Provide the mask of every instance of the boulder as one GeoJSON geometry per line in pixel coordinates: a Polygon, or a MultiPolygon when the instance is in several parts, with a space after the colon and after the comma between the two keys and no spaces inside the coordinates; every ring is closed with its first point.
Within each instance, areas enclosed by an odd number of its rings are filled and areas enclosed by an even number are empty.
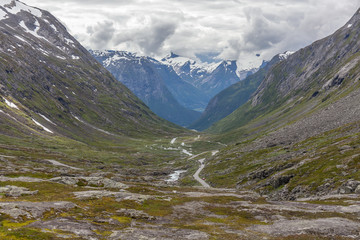
{"type": "Polygon", "coordinates": [[[9,185],[5,187],[0,187],[0,193],[5,193],[5,196],[10,197],[19,197],[23,195],[34,195],[38,193],[38,191],[29,191],[29,189],[23,187],[11,186],[9,185]]]}

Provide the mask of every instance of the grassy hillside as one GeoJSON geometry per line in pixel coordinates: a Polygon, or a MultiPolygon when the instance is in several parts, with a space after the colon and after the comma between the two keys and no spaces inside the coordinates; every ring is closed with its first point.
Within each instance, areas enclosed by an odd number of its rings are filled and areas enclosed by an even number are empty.
{"type": "Polygon", "coordinates": [[[359,140],[359,129],[360,110],[358,104],[360,100],[359,95],[360,64],[359,45],[360,14],[358,12],[345,26],[332,35],[296,52],[287,59],[274,66],[250,100],[227,117],[213,125],[208,131],[219,135],[213,141],[220,141],[229,145],[217,155],[208,161],[204,176],[215,186],[255,189],[264,194],[269,194],[275,199],[292,199],[313,194],[328,194],[345,186],[350,179],[360,180],[358,168],[359,140]]]}

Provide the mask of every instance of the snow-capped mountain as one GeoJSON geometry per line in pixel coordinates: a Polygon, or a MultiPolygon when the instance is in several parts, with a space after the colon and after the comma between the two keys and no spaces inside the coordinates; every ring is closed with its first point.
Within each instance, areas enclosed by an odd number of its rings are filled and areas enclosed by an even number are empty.
{"type": "Polygon", "coordinates": [[[205,77],[209,75],[217,68],[220,63],[207,64],[205,63],[198,63],[198,62],[194,60],[189,58],[183,57],[172,52],[169,55],[161,59],[161,61],[163,64],[171,66],[178,75],[184,80],[190,83],[194,84],[195,80],[204,78],[205,77]]]}
{"type": "Polygon", "coordinates": [[[231,85],[244,79],[248,76],[256,72],[259,69],[251,69],[245,70],[239,68],[236,61],[223,61],[215,63],[201,63],[189,58],[183,57],[171,52],[169,55],[161,59],[161,63],[171,66],[174,70],[183,80],[188,82],[205,92],[207,96],[211,98],[218,93],[231,85]]]}
{"type": "MultiPolygon", "coordinates": [[[[156,112],[159,114],[159,111],[155,111],[153,106],[149,105],[149,99],[153,97],[159,98],[163,97],[166,88],[179,104],[190,110],[203,111],[212,97],[229,86],[244,79],[249,75],[255,72],[258,69],[244,70],[239,70],[236,61],[225,61],[210,64],[198,62],[192,59],[180,56],[172,52],[166,57],[159,60],[146,56],[141,56],[134,53],[123,51],[91,51],[90,49],[91,54],[120,81],[123,83],[156,112]],[[150,90],[151,89],[162,89],[162,93],[150,90]],[[132,75],[129,74],[130,69],[134,69],[132,75]],[[161,82],[162,87],[154,87],[161,82]],[[149,83],[149,79],[153,79],[153,82],[149,83]],[[136,74],[137,78],[133,79],[136,74]]],[[[170,117],[165,117],[163,113],[159,115],[173,122],[170,117]]],[[[167,108],[160,108],[163,110],[167,108]]]]}
{"type": "Polygon", "coordinates": [[[295,53],[291,51],[287,51],[281,54],[279,54],[280,61],[281,60],[285,60],[291,55],[295,53]]]}
{"type": "Polygon", "coordinates": [[[187,126],[199,117],[200,113],[185,107],[187,104],[180,104],[178,100],[170,89],[175,90],[187,99],[195,99],[195,101],[199,101],[197,92],[193,93],[191,85],[182,81],[172,69],[165,65],[150,57],[138,56],[137,54],[124,51],[95,51],[89,50],[93,57],[98,61],[114,75],[116,79],[128,87],[131,91],[148,105],[150,109],[163,118],[182,126],[187,126]],[[193,94],[190,96],[186,95],[193,94]]]}

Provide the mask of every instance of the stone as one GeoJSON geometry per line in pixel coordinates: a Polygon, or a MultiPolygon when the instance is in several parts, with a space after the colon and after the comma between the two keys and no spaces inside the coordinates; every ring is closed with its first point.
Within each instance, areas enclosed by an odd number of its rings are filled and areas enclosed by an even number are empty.
{"type": "Polygon", "coordinates": [[[339,193],[342,194],[348,194],[352,193],[352,189],[350,187],[346,186],[342,186],[341,188],[340,186],[339,193]]]}
{"type": "Polygon", "coordinates": [[[58,177],[50,179],[51,182],[54,182],[68,185],[72,185],[74,186],[79,185],[97,187],[120,189],[128,188],[128,186],[124,184],[107,178],[99,177],[73,177],[61,176],[63,177],[58,177]]]}
{"type": "Polygon", "coordinates": [[[62,177],[58,177],[50,179],[49,181],[58,183],[68,185],[73,185],[75,186],[77,184],[78,180],[76,178],[63,176],[62,177]]]}
{"type": "Polygon", "coordinates": [[[162,227],[149,227],[147,228],[136,229],[134,228],[129,228],[119,231],[113,231],[113,234],[110,235],[110,240],[118,240],[122,239],[131,240],[140,240],[138,239],[147,240],[204,240],[208,240],[209,238],[208,234],[200,231],[187,229],[168,228],[162,227]]]}
{"type": "Polygon", "coordinates": [[[6,214],[15,219],[22,219],[23,216],[29,219],[38,219],[42,217],[44,213],[52,210],[59,211],[65,211],[76,207],[77,205],[73,203],[69,202],[62,201],[60,202],[0,202],[0,213],[6,214]]]}
{"type": "Polygon", "coordinates": [[[360,185],[358,186],[357,187],[355,191],[356,194],[360,194],[360,185]]]}
{"type": "Polygon", "coordinates": [[[142,211],[133,209],[122,209],[117,211],[117,213],[121,215],[135,219],[155,220],[156,219],[155,217],[148,214],[142,211]]]}
{"type": "Polygon", "coordinates": [[[347,237],[357,239],[360,237],[360,223],[352,221],[347,219],[341,218],[323,218],[325,219],[303,220],[283,220],[277,221],[271,225],[258,225],[247,228],[251,231],[255,231],[271,235],[272,236],[288,236],[295,235],[308,234],[326,236],[333,237],[335,232],[337,237],[347,237]]]}
{"type": "Polygon", "coordinates": [[[86,199],[99,198],[108,197],[112,197],[116,198],[116,201],[128,200],[132,200],[138,202],[142,202],[148,199],[154,198],[154,196],[138,194],[124,191],[124,190],[119,192],[115,192],[103,190],[103,191],[98,190],[95,190],[91,191],[86,191],[76,192],[72,193],[76,196],[76,198],[84,200],[86,199]]]}
{"type": "Polygon", "coordinates": [[[32,183],[41,182],[45,181],[43,179],[28,177],[21,177],[13,178],[2,176],[0,176],[0,182],[25,182],[32,183]]]}
{"type": "Polygon", "coordinates": [[[29,189],[23,187],[11,186],[9,185],[5,187],[0,187],[0,193],[5,193],[5,196],[10,197],[19,197],[23,195],[34,195],[38,193],[38,191],[29,191],[29,189]]]}
{"type": "Polygon", "coordinates": [[[27,226],[34,228],[39,228],[45,230],[49,229],[52,230],[59,230],[67,232],[70,232],[80,237],[87,239],[99,239],[97,234],[94,232],[101,229],[101,227],[97,225],[92,224],[86,221],[81,221],[70,218],[57,218],[52,220],[46,221],[38,221],[33,223],[27,226]]]}
{"type": "Polygon", "coordinates": [[[360,181],[350,180],[346,183],[346,186],[350,188],[352,191],[353,192],[354,192],[356,188],[360,185],[360,181]]]}

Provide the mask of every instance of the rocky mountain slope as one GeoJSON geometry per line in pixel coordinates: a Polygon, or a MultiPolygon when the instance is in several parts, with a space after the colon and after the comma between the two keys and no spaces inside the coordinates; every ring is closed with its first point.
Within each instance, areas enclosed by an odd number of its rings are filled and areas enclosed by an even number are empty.
{"type": "Polygon", "coordinates": [[[253,93],[254,93],[259,86],[263,80],[266,74],[272,66],[280,61],[285,59],[288,56],[285,54],[281,54],[276,56],[269,62],[264,62],[262,66],[258,71],[241,81],[236,83],[222,91],[214,97],[211,100],[199,119],[189,126],[190,128],[202,131],[210,127],[214,123],[224,118],[230,114],[239,107],[248,101],[253,93]]]}
{"type": "Polygon", "coordinates": [[[232,144],[219,153],[209,164],[205,170],[213,183],[227,186],[231,181],[234,187],[256,189],[264,194],[270,194],[276,199],[292,199],[313,194],[325,194],[338,191],[355,192],[354,188],[349,186],[349,182],[360,179],[358,168],[359,154],[359,127],[360,111],[358,104],[359,100],[360,59],[359,55],[360,43],[360,12],[359,9],[349,22],[332,35],[316,42],[298,51],[272,67],[251,99],[224,119],[213,125],[208,131],[220,133],[219,139],[232,144]]]}
{"type": "MultiPolygon", "coordinates": [[[[167,85],[174,84],[178,86],[182,82],[174,72],[154,59],[147,57],[139,57],[134,54],[128,52],[112,51],[90,51],[94,58],[98,61],[113,74],[114,77],[126,86],[147,105],[154,113],[167,120],[182,126],[186,126],[196,120],[200,115],[200,113],[186,108],[178,103],[178,102],[168,88],[167,85]]],[[[188,99],[197,100],[199,95],[195,92],[191,94],[192,86],[184,86],[185,89],[179,88],[177,90],[178,94],[183,91],[188,94],[181,94],[185,97],[190,95],[188,99]],[[190,92],[186,90],[190,88],[190,92]]]]}
{"type": "Polygon", "coordinates": [[[0,25],[0,76],[1,80],[0,91],[1,120],[4,124],[1,128],[1,133],[9,135],[15,135],[21,132],[36,134],[40,133],[55,136],[62,136],[86,141],[90,141],[103,137],[111,139],[118,136],[138,136],[175,130],[175,126],[159,118],[153,113],[142,102],[120,83],[104,68],[69,34],[64,26],[48,12],[30,7],[18,1],[5,1],[0,7],[1,16],[0,25]]]}

